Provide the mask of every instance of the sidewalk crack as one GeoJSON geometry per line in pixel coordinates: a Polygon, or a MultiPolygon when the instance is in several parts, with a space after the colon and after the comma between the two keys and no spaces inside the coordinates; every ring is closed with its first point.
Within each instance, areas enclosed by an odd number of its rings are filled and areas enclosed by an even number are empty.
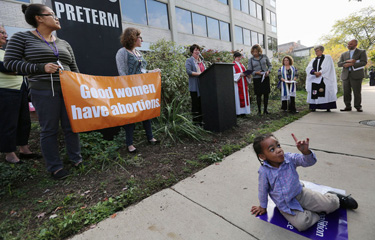
{"type": "Polygon", "coordinates": [[[255,239],[260,240],[260,239],[255,236],[241,227],[236,225],[228,220],[224,217],[217,213],[209,209],[201,204],[186,196],[179,192],[175,189],[173,187],[169,188],[172,190],[183,197],[197,205],[206,210],[219,217],[228,223],[237,228],[241,230],[251,236],[255,239]]]}

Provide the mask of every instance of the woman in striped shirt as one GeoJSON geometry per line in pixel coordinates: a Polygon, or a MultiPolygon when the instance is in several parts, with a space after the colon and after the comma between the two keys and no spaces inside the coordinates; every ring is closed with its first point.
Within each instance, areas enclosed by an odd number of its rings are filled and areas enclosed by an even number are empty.
{"type": "Polygon", "coordinates": [[[30,82],[30,91],[33,105],[35,106],[41,128],[40,138],[42,151],[48,170],[54,179],[62,179],[67,177],[69,173],[63,167],[63,163],[59,156],[58,139],[59,122],[61,121],[61,126],[64,133],[65,141],[68,155],[74,166],[78,167],[82,162],[79,138],[78,134],[72,132],[62,95],[59,74],[59,68],[70,71],[78,72],[73,52],[71,46],[65,41],[54,36],[51,32],[61,29],[61,27],[58,19],[50,8],[41,4],[32,4],[28,5],[22,4],[22,10],[25,15],[25,21],[37,29],[32,31],[15,33],[8,43],[4,59],[4,64],[7,69],[17,72],[21,72],[27,74],[30,82]]]}

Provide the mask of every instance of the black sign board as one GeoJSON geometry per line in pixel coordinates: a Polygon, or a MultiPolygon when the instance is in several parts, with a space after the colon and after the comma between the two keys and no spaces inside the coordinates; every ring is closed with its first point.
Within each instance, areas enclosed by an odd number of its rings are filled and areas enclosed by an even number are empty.
{"type": "Polygon", "coordinates": [[[121,46],[119,39],[122,32],[122,26],[120,6],[119,0],[50,0],[46,2],[54,11],[57,17],[60,19],[61,29],[57,31],[58,37],[69,42],[73,49],[80,72],[85,74],[105,76],[118,76],[115,58],[116,53],[121,46]]]}

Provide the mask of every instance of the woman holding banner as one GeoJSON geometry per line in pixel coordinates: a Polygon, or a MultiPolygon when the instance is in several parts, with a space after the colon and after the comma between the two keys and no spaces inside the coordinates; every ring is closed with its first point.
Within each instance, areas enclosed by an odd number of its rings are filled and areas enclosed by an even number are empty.
{"type": "MultiPolygon", "coordinates": [[[[143,40],[141,36],[141,32],[139,29],[128,27],[130,28],[126,28],[120,37],[120,41],[124,48],[119,49],[116,55],[116,60],[118,72],[120,76],[146,73],[155,72],[160,72],[160,69],[146,70],[147,63],[140,52],[136,50],[136,47],[141,47],[143,40]]],[[[133,137],[135,125],[136,124],[132,123],[124,126],[126,133],[126,143],[129,153],[135,153],[136,149],[133,143],[133,137]]],[[[147,139],[149,143],[153,145],[157,144],[157,140],[153,137],[151,124],[151,120],[146,120],[142,122],[145,130],[147,139]]]]}
{"type": "Polygon", "coordinates": [[[51,174],[52,178],[57,179],[64,179],[69,175],[68,171],[63,168],[63,163],[59,156],[58,139],[59,123],[61,120],[61,125],[64,135],[68,155],[74,166],[77,167],[82,163],[82,159],[79,138],[78,134],[72,132],[62,94],[58,69],[60,68],[69,71],[78,72],[73,52],[71,47],[67,42],[52,35],[53,31],[61,29],[61,27],[58,19],[50,8],[41,4],[32,4],[28,5],[22,4],[22,10],[25,15],[25,21],[37,29],[31,31],[15,33],[8,43],[4,59],[4,64],[7,69],[16,72],[21,72],[27,74],[30,84],[30,91],[33,105],[35,106],[41,128],[40,138],[42,153],[47,165],[47,169],[51,174]]]}
{"type": "Polygon", "coordinates": [[[40,156],[31,152],[28,146],[28,142],[30,133],[31,125],[28,101],[28,94],[26,80],[25,82],[23,76],[19,75],[4,68],[3,63],[3,59],[5,51],[1,47],[6,44],[7,37],[7,33],[4,27],[0,24],[0,114],[0,152],[5,152],[5,160],[10,163],[17,164],[22,163],[21,159],[39,158],[40,156]],[[19,158],[15,153],[17,146],[19,146],[19,158]]]}

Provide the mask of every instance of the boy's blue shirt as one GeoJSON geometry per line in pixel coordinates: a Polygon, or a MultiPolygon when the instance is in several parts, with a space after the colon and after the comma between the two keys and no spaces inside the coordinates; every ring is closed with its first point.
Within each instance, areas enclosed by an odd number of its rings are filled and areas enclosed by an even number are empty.
{"type": "Polygon", "coordinates": [[[311,154],[307,155],[296,153],[284,153],[284,162],[277,168],[273,167],[266,161],[264,161],[264,165],[259,168],[259,176],[258,195],[261,208],[267,208],[268,200],[268,194],[275,203],[279,210],[288,214],[295,215],[292,210],[304,211],[295,197],[302,192],[302,186],[299,180],[299,176],[296,170],[296,167],[301,166],[306,167],[314,165],[317,161],[315,154],[312,152],[311,154]]]}

